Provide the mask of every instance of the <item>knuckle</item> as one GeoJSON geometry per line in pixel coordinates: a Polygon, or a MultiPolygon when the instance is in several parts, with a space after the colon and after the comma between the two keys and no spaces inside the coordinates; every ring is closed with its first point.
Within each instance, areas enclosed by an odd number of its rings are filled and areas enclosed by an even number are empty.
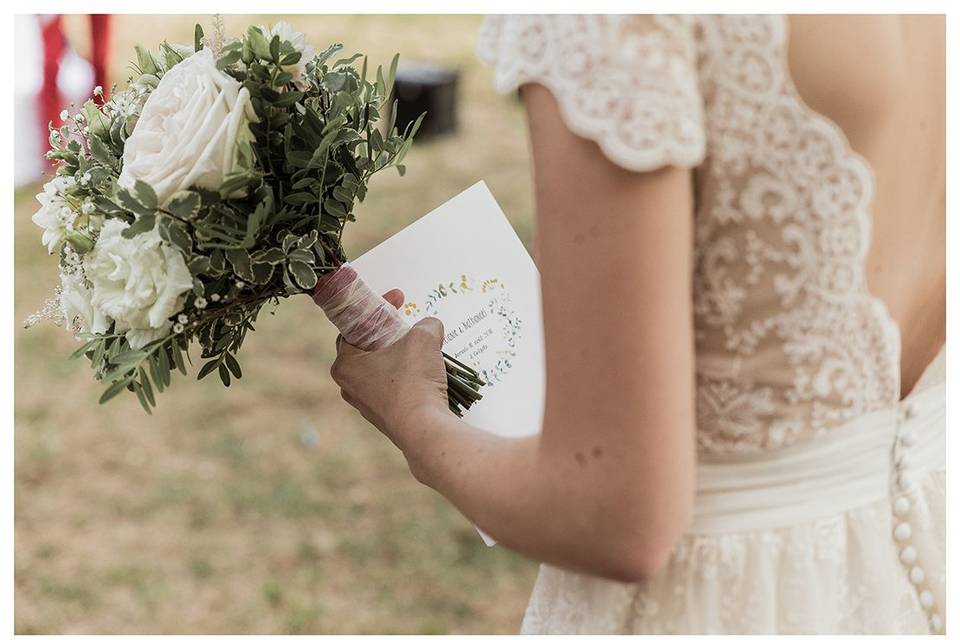
{"type": "Polygon", "coordinates": [[[434,343],[443,336],[444,331],[442,321],[436,318],[425,318],[414,325],[411,332],[416,339],[421,342],[434,343]]]}
{"type": "Polygon", "coordinates": [[[330,369],[330,373],[331,377],[338,385],[342,385],[345,378],[345,366],[340,358],[337,358],[332,365],[330,369]]]}

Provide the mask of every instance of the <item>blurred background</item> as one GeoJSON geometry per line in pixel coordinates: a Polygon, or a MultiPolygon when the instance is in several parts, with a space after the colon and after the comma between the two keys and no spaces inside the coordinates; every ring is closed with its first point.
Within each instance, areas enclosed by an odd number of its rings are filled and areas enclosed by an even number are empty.
{"type": "MultiPolygon", "coordinates": [[[[336,333],[309,299],[285,300],[274,314],[263,313],[242,354],[243,379],[225,390],[214,375],[202,381],[177,376],[152,417],[145,416],[132,394],[98,407],[99,388],[85,362],[65,359],[77,344],[64,329],[48,323],[26,330],[18,326],[50,297],[57,282],[56,260],[40,244],[40,230],[30,222],[44,177],[45,100],[82,103],[98,82],[125,83],[136,42],[154,49],[161,39],[189,44],[197,21],[211,33],[211,16],[64,16],[59,19],[16,16],[15,263],[15,448],[15,625],[17,633],[511,633],[517,631],[536,570],[535,564],[499,547],[486,549],[471,525],[439,496],[415,482],[395,448],[341,399],[329,376],[336,333]],[[50,44],[58,48],[59,65],[51,65],[50,44]]],[[[358,255],[480,179],[485,179],[523,241],[530,243],[532,199],[522,108],[515,98],[494,93],[491,71],[479,63],[474,52],[480,16],[255,16],[225,15],[226,34],[238,34],[249,25],[287,19],[319,49],[337,41],[385,66],[396,51],[414,84],[425,72],[413,64],[435,65],[425,75],[443,83],[442,102],[456,94],[455,130],[423,139],[409,154],[407,175],[379,174],[345,237],[350,255],[358,255]]]]}

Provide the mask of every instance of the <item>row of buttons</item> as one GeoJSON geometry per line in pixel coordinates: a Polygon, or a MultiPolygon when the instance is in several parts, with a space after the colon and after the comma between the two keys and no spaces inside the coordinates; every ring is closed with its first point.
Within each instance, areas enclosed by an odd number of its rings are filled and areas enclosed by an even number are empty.
{"type": "Polygon", "coordinates": [[[902,408],[902,414],[894,447],[894,466],[897,485],[904,493],[895,498],[893,504],[894,521],[893,537],[900,547],[899,559],[908,569],[908,578],[917,591],[920,604],[928,612],[930,628],[936,633],[943,631],[943,619],[935,609],[936,602],[932,593],[924,587],[927,576],[922,568],[917,565],[918,555],[917,548],[910,543],[913,532],[908,516],[913,506],[909,493],[913,486],[906,466],[908,449],[916,443],[916,434],[912,431],[904,429],[905,423],[918,416],[919,410],[915,403],[907,401],[902,408]]]}

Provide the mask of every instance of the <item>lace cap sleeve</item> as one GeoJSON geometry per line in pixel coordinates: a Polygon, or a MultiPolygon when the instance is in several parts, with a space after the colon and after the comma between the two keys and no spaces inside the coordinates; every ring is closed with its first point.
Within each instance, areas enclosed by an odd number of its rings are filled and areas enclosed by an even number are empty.
{"type": "Polygon", "coordinates": [[[540,83],[555,95],[567,126],[578,135],[594,140],[611,160],[626,169],[645,172],[667,165],[693,167],[703,161],[706,147],[697,66],[697,50],[691,16],[634,15],[630,16],[586,16],[582,15],[518,16],[488,16],[482,25],[478,47],[479,58],[494,68],[497,91],[506,93],[526,83],[540,83]]]}

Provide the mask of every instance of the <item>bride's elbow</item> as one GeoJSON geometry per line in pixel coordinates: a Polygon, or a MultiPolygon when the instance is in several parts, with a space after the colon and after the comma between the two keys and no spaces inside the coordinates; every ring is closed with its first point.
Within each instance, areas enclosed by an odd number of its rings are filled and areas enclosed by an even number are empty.
{"type": "Polygon", "coordinates": [[[657,575],[669,561],[678,543],[690,524],[692,510],[685,505],[675,505],[676,509],[671,509],[669,513],[638,515],[633,521],[615,523],[614,529],[615,533],[608,538],[604,577],[623,582],[639,582],[647,580],[657,575]]]}
{"type": "Polygon", "coordinates": [[[674,545],[659,545],[637,544],[637,540],[632,543],[624,543],[608,548],[608,554],[599,573],[602,577],[621,582],[632,583],[641,582],[652,578],[658,574],[668,562],[673,552],[674,545]]]}

